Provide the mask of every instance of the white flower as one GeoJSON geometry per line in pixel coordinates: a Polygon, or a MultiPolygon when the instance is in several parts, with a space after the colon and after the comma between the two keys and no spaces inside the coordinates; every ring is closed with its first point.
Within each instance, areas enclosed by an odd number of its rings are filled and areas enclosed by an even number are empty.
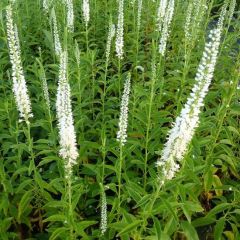
{"type": "Polygon", "coordinates": [[[190,2],[187,9],[186,19],[184,27],[185,37],[186,40],[189,41],[191,40],[190,28],[191,24],[191,19],[193,7],[192,3],[190,2]]]}
{"type": "Polygon", "coordinates": [[[56,105],[58,124],[60,140],[60,151],[59,153],[61,157],[66,160],[65,167],[66,173],[66,177],[70,177],[72,172],[72,166],[76,164],[76,160],[78,156],[78,152],[76,144],[76,136],[74,128],[72,111],[71,102],[70,95],[71,97],[70,91],[70,87],[67,78],[67,55],[66,51],[63,51],[60,56],[60,63],[59,76],[57,94],[57,98],[56,105]]]}
{"type": "Polygon", "coordinates": [[[165,54],[167,41],[170,29],[170,25],[172,20],[174,9],[174,0],[170,0],[168,3],[167,9],[165,15],[163,24],[161,36],[159,46],[159,52],[163,57],[165,54]]]}
{"type": "Polygon", "coordinates": [[[81,54],[81,52],[78,45],[77,41],[75,39],[75,53],[74,51],[75,55],[75,56],[78,67],[80,66],[81,54]]]}
{"type": "Polygon", "coordinates": [[[119,59],[122,59],[123,57],[123,52],[124,42],[123,38],[124,20],[124,11],[123,13],[124,7],[124,0],[119,0],[118,15],[118,21],[117,25],[116,40],[115,44],[116,46],[116,54],[119,59]]]}
{"type": "Polygon", "coordinates": [[[162,180],[171,179],[175,176],[175,174],[179,169],[179,163],[183,158],[188,148],[188,146],[191,141],[199,122],[199,115],[201,111],[201,107],[205,104],[203,102],[208,90],[209,86],[213,77],[213,74],[216,62],[219,49],[221,33],[222,29],[216,28],[218,29],[211,30],[209,36],[210,42],[206,43],[202,58],[196,75],[195,82],[196,82],[188,99],[179,116],[177,117],[173,127],[169,132],[168,140],[165,145],[164,149],[163,149],[161,158],[159,158],[157,162],[157,166],[162,167],[162,171],[161,176],[162,180]]]}
{"type": "Polygon", "coordinates": [[[137,28],[139,32],[140,29],[141,21],[142,7],[142,0],[138,0],[138,8],[137,23],[137,28]]]}
{"type": "Polygon", "coordinates": [[[114,37],[115,33],[115,25],[111,23],[111,20],[109,24],[109,29],[107,41],[106,52],[106,60],[107,64],[109,62],[109,58],[111,47],[112,38],[114,37]]]}
{"type": "Polygon", "coordinates": [[[107,206],[106,195],[104,189],[101,192],[101,218],[100,227],[101,233],[103,236],[106,231],[107,229],[107,206]]]}
{"type": "Polygon", "coordinates": [[[127,77],[124,85],[124,89],[121,104],[120,115],[119,122],[118,127],[119,125],[119,129],[117,133],[117,141],[119,141],[122,146],[126,143],[127,134],[128,116],[128,110],[129,98],[131,82],[130,81],[131,77],[130,72],[127,77]]]}
{"type": "Polygon", "coordinates": [[[25,120],[27,124],[28,122],[29,124],[29,118],[33,116],[32,113],[30,99],[29,97],[25,79],[22,66],[20,53],[21,53],[20,49],[20,45],[18,37],[17,26],[13,24],[13,20],[11,4],[6,8],[7,30],[8,45],[9,47],[10,61],[12,65],[12,70],[13,90],[17,107],[20,114],[20,120],[25,120]]]}
{"type": "Polygon", "coordinates": [[[74,17],[73,4],[72,0],[65,0],[65,2],[67,9],[67,27],[70,32],[74,32],[74,17]]]}
{"type": "Polygon", "coordinates": [[[49,0],[43,0],[42,5],[45,13],[48,13],[49,9],[49,4],[50,6],[49,0]]]}
{"type": "Polygon", "coordinates": [[[229,25],[231,21],[233,16],[236,5],[236,0],[231,0],[229,7],[229,25]]]}
{"type": "Polygon", "coordinates": [[[53,29],[54,43],[54,47],[56,55],[59,57],[62,51],[62,49],[60,41],[58,29],[56,16],[54,8],[53,8],[52,12],[53,24],[53,29]]]}
{"type": "Polygon", "coordinates": [[[167,11],[167,6],[168,0],[160,0],[157,14],[157,21],[158,29],[161,33],[163,22],[164,22],[164,18],[167,11]]]}
{"type": "Polygon", "coordinates": [[[90,18],[90,11],[89,0],[83,0],[82,8],[83,14],[83,18],[85,22],[87,28],[90,18]]]}
{"type": "Polygon", "coordinates": [[[40,66],[40,76],[42,83],[43,92],[45,101],[46,101],[46,106],[47,104],[49,111],[50,109],[50,103],[49,94],[47,82],[45,72],[43,66],[40,66]]]}

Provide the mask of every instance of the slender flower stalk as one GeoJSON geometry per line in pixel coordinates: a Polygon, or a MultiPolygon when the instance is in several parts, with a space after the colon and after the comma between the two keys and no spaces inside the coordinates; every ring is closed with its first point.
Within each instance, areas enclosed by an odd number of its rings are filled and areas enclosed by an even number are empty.
{"type": "Polygon", "coordinates": [[[87,29],[88,25],[90,18],[90,11],[89,0],[83,0],[82,6],[83,18],[87,29]]]}
{"type": "Polygon", "coordinates": [[[110,20],[109,25],[108,37],[107,40],[106,51],[105,55],[106,53],[106,64],[107,66],[109,62],[109,58],[111,49],[112,40],[115,34],[115,25],[111,23],[113,22],[111,21],[110,20]]]}
{"type": "Polygon", "coordinates": [[[165,15],[167,11],[167,6],[168,0],[160,0],[158,8],[157,17],[157,24],[159,32],[161,32],[165,16],[165,15]]]}
{"type": "Polygon", "coordinates": [[[60,41],[57,21],[54,7],[52,10],[53,27],[53,29],[54,43],[54,47],[56,56],[58,56],[59,57],[62,51],[62,49],[60,41]]]}
{"type": "Polygon", "coordinates": [[[147,105],[147,117],[146,126],[145,145],[145,149],[144,166],[144,170],[143,183],[144,189],[146,189],[147,179],[147,167],[149,151],[149,143],[151,139],[150,135],[152,114],[153,105],[155,93],[156,75],[156,64],[155,55],[153,55],[152,64],[152,71],[150,87],[149,101],[147,105]]]}
{"type": "Polygon", "coordinates": [[[119,3],[118,10],[118,21],[117,25],[116,40],[115,44],[116,46],[116,54],[119,60],[123,58],[123,52],[124,42],[123,38],[124,26],[124,0],[119,0],[118,3],[119,3]]]}
{"type": "Polygon", "coordinates": [[[184,27],[185,39],[187,42],[191,40],[190,25],[191,27],[191,19],[193,8],[193,4],[190,2],[187,9],[186,19],[184,27]]]}
{"type": "Polygon", "coordinates": [[[83,0],[82,5],[83,19],[85,23],[85,29],[86,43],[87,55],[89,51],[89,47],[88,32],[88,26],[90,18],[90,11],[89,0],[83,0]]]}
{"type": "Polygon", "coordinates": [[[81,52],[78,45],[77,41],[75,39],[75,52],[74,52],[77,64],[78,68],[80,67],[81,57],[81,52]]]}
{"type": "Polygon", "coordinates": [[[165,54],[166,48],[168,36],[169,36],[170,28],[170,26],[172,19],[174,11],[174,4],[175,4],[174,0],[170,0],[168,3],[167,9],[165,15],[163,24],[161,36],[159,46],[159,52],[163,57],[165,54]]]}
{"type": "MultiPolygon", "coordinates": [[[[47,111],[49,123],[50,131],[51,131],[51,135],[54,139],[55,140],[56,139],[54,130],[53,130],[51,109],[49,93],[47,81],[44,68],[42,63],[42,59],[41,48],[39,48],[39,56],[41,57],[36,59],[39,65],[39,74],[42,85],[42,89],[45,102],[47,107],[47,111]]],[[[54,140],[54,145],[55,145],[55,141],[54,140]]]]}
{"type": "Polygon", "coordinates": [[[185,26],[184,24],[185,42],[185,49],[186,47],[185,53],[186,51],[190,54],[191,51],[194,46],[195,40],[197,39],[199,30],[202,29],[201,23],[202,23],[204,18],[203,18],[208,8],[206,2],[206,0],[193,0],[193,1],[189,3],[186,13],[185,26]]]}
{"type": "Polygon", "coordinates": [[[73,1],[71,0],[65,0],[65,2],[67,10],[67,27],[69,31],[70,32],[74,32],[74,14],[73,1]]]}
{"type": "MultiPolygon", "coordinates": [[[[101,179],[102,185],[104,185],[105,169],[106,150],[106,134],[105,115],[105,100],[106,96],[107,82],[108,66],[111,48],[112,40],[115,34],[115,26],[116,25],[112,24],[112,20],[110,16],[109,24],[109,28],[107,40],[106,50],[105,55],[106,53],[105,69],[103,85],[102,104],[102,122],[103,126],[101,130],[102,150],[102,174],[101,179]]],[[[102,235],[105,232],[101,226],[102,231],[102,235]]]]}
{"type": "Polygon", "coordinates": [[[49,4],[50,6],[49,0],[43,0],[42,3],[43,9],[46,14],[49,12],[49,4]]]}
{"type": "Polygon", "coordinates": [[[18,37],[17,27],[13,22],[12,9],[11,5],[9,5],[6,10],[7,28],[7,34],[9,50],[10,57],[10,61],[12,65],[12,73],[13,87],[13,91],[15,98],[16,103],[19,113],[20,117],[20,121],[24,120],[28,125],[29,123],[29,118],[33,117],[31,106],[30,98],[29,97],[25,79],[22,66],[21,57],[20,45],[18,37]]]}
{"type": "Polygon", "coordinates": [[[192,17],[192,20],[195,25],[197,22],[197,26],[201,21],[201,18],[204,8],[206,8],[205,6],[206,0],[193,0],[193,13],[191,17],[192,17]]]}
{"type": "Polygon", "coordinates": [[[47,81],[46,77],[45,72],[42,66],[40,68],[40,75],[42,83],[43,92],[44,98],[46,102],[46,104],[49,110],[50,110],[50,104],[49,93],[48,88],[47,81]]]}
{"type": "Polygon", "coordinates": [[[67,52],[63,51],[60,56],[60,65],[58,85],[56,106],[58,123],[59,132],[60,140],[60,150],[59,154],[65,161],[65,172],[66,178],[70,178],[72,174],[72,167],[76,164],[76,160],[78,156],[78,152],[76,144],[76,136],[73,123],[73,119],[71,103],[70,96],[71,96],[70,92],[70,88],[67,77],[67,52]]]}
{"type": "Polygon", "coordinates": [[[180,168],[179,164],[182,160],[186,152],[191,141],[195,131],[199,123],[199,115],[201,111],[201,108],[204,104],[204,99],[208,91],[209,86],[213,77],[214,70],[219,50],[220,40],[222,28],[217,28],[210,31],[209,38],[210,39],[208,43],[206,43],[202,58],[196,76],[195,80],[196,82],[188,99],[187,102],[182,110],[173,127],[169,133],[168,139],[162,152],[162,156],[157,160],[157,166],[162,168],[162,172],[160,177],[162,185],[166,179],[167,180],[172,179],[180,168]]]}
{"type": "Polygon", "coordinates": [[[67,77],[67,51],[62,51],[60,55],[60,63],[58,84],[56,106],[58,123],[60,142],[60,148],[59,155],[65,160],[65,164],[66,192],[67,193],[66,197],[68,201],[68,213],[70,229],[70,239],[75,239],[73,233],[73,224],[74,218],[73,219],[72,197],[72,183],[71,179],[72,175],[72,167],[76,164],[76,160],[78,156],[78,152],[76,144],[76,136],[74,128],[73,117],[70,96],[71,98],[70,87],[67,77]]]}
{"type": "Polygon", "coordinates": [[[128,115],[128,110],[129,98],[131,82],[130,81],[131,77],[130,72],[127,77],[124,85],[124,89],[122,97],[120,113],[119,124],[118,123],[119,129],[117,133],[117,141],[119,141],[120,145],[123,146],[125,145],[127,136],[128,115]]]}
{"type": "Polygon", "coordinates": [[[101,220],[100,225],[101,235],[104,235],[105,231],[106,233],[107,227],[107,203],[106,194],[104,188],[104,186],[101,186],[101,220]]]}
{"type": "Polygon", "coordinates": [[[138,7],[137,22],[137,30],[139,33],[140,29],[141,23],[142,7],[142,0],[138,0],[138,7]]]}
{"type": "Polygon", "coordinates": [[[199,30],[203,28],[202,27],[201,24],[204,18],[203,18],[208,8],[206,2],[206,0],[193,0],[193,1],[189,3],[186,14],[186,18],[184,28],[185,36],[185,40],[187,48],[188,48],[190,52],[191,50],[194,45],[196,38],[197,40],[199,30]]]}
{"type": "Polygon", "coordinates": [[[233,17],[235,8],[236,6],[236,0],[231,0],[231,1],[229,5],[229,16],[228,25],[230,25],[230,23],[233,17]]]}
{"type": "Polygon", "coordinates": [[[127,77],[124,85],[124,89],[122,97],[120,113],[119,124],[119,130],[117,133],[117,140],[119,143],[119,161],[117,162],[118,166],[117,168],[118,186],[118,211],[119,217],[121,212],[120,208],[121,202],[121,192],[122,172],[122,167],[124,158],[123,153],[123,149],[126,142],[127,135],[128,115],[128,107],[130,90],[131,82],[130,83],[131,78],[131,74],[129,73],[127,77]]]}
{"type": "Polygon", "coordinates": [[[203,20],[207,9],[206,0],[193,0],[193,1],[189,3],[187,10],[184,28],[185,37],[184,42],[184,67],[183,67],[180,87],[177,96],[177,113],[179,113],[181,109],[182,105],[182,98],[184,90],[186,79],[190,66],[191,53],[194,48],[197,38],[198,38],[200,29],[205,29],[198,26],[202,26],[203,20]]]}

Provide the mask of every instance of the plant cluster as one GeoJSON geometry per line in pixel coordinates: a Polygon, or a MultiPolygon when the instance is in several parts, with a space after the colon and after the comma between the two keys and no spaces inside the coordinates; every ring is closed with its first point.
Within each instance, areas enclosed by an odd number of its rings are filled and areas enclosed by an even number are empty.
{"type": "Polygon", "coordinates": [[[160,240],[181,239],[198,240],[202,239],[231,240],[240,239],[240,88],[240,7],[236,0],[131,0],[80,0],[0,0],[0,173],[0,240],[31,239],[69,240],[84,239],[160,240]]]}

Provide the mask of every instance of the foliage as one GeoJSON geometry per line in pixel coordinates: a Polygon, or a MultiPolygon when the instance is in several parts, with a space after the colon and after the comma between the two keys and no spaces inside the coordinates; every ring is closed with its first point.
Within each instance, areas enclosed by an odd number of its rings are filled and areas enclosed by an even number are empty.
{"type": "Polygon", "coordinates": [[[117,24],[118,1],[90,0],[90,19],[87,29],[83,18],[82,1],[74,0],[74,33],[69,32],[66,27],[66,9],[63,1],[49,1],[55,8],[61,42],[63,47],[68,50],[68,74],[79,156],[73,169],[71,206],[74,216],[68,214],[69,203],[67,193],[68,185],[64,177],[64,164],[59,155],[59,140],[56,116],[56,101],[59,61],[54,50],[54,45],[51,6],[48,13],[44,11],[41,0],[30,1],[16,0],[13,6],[14,12],[14,21],[18,27],[23,67],[32,105],[33,117],[30,121],[30,130],[25,122],[20,122],[12,90],[11,68],[7,40],[5,11],[8,4],[7,0],[0,0],[0,184],[0,240],[13,239],[145,239],[217,239],[240,239],[240,189],[239,185],[240,155],[240,108],[239,71],[240,67],[239,42],[240,26],[239,3],[236,6],[233,18],[229,20],[229,11],[227,13],[220,51],[212,83],[200,116],[200,124],[188,150],[180,171],[174,179],[167,182],[162,189],[158,190],[158,174],[156,163],[167,137],[168,132],[190,93],[209,29],[214,25],[224,1],[206,1],[208,7],[198,28],[194,30],[190,44],[186,45],[184,28],[188,5],[190,1],[176,0],[174,14],[165,57],[161,58],[158,52],[159,33],[156,26],[156,14],[159,1],[143,1],[140,29],[137,25],[137,1],[124,1],[124,56],[120,63],[115,53],[114,38],[108,64],[105,55],[109,21],[117,24]],[[124,82],[131,71],[131,89],[129,107],[127,142],[123,148],[119,149],[119,144],[116,140],[121,99],[124,82]],[[100,223],[101,219],[101,197],[104,190],[106,195],[108,223],[106,233],[101,235],[100,223]],[[46,75],[50,99],[50,112],[46,103],[42,86],[43,68],[46,75]],[[153,81],[152,66],[155,60],[157,68],[156,81],[153,81]]]}

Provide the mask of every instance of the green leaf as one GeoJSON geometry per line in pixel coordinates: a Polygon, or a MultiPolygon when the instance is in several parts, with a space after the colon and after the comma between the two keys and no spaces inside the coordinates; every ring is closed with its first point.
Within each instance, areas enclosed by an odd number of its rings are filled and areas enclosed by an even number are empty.
{"type": "Polygon", "coordinates": [[[184,233],[186,236],[188,240],[199,240],[198,235],[195,229],[191,224],[192,223],[190,223],[186,221],[185,221],[181,223],[182,228],[184,233]]]}
{"type": "Polygon", "coordinates": [[[213,175],[211,167],[210,169],[208,169],[204,176],[204,188],[207,193],[211,188],[213,184],[213,175]]]}
{"type": "Polygon", "coordinates": [[[162,200],[164,204],[167,208],[172,214],[172,215],[177,222],[178,220],[178,218],[176,214],[171,205],[171,202],[170,204],[167,200],[166,202],[162,197],[161,201],[162,200]]]}
{"type": "Polygon", "coordinates": [[[84,238],[84,239],[88,239],[88,237],[86,233],[85,234],[84,230],[92,225],[94,225],[99,222],[95,221],[82,221],[78,223],[75,223],[74,225],[74,229],[78,235],[84,238]]]}
{"type": "Polygon", "coordinates": [[[141,199],[134,207],[134,209],[135,209],[141,206],[147,204],[145,203],[149,202],[150,199],[152,199],[152,195],[150,194],[148,194],[143,197],[141,199]]]}
{"type": "Polygon", "coordinates": [[[228,240],[236,240],[234,236],[233,232],[229,231],[224,231],[224,235],[226,236],[228,240]]]}
{"type": "Polygon", "coordinates": [[[214,240],[221,240],[222,238],[222,236],[225,224],[225,219],[223,216],[222,218],[218,220],[214,230],[214,240]]]}
{"type": "Polygon", "coordinates": [[[67,217],[64,215],[60,214],[56,214],[54,215],[53,215],[43,220],[43,222],[53,222],[51,221],[56,222],[54,221],[58,222],[57,221],[63,222],[67,220],[67,217]]]}
{"type": "Polygon", "coordinates": [[[217,175],[213,175],[213,185],[215,189],[216,195],[218,196],[222,196],[223,192],[222,187],[222,183],[220,179],[217,175]]]}
{"type": "Polygon", "coordinates": [[[199,227],[209,225],[215,222],[217,220],[212,216],[205,217],[207,216],[203,217],[202,217],[195,219],[197,220],[192,221],[191,225],[192,224],[194,227],[199,227]]]}
{"type": "Polygon", "coordinates": [[[59,239],[66,239],[66,237],[69,231],[69,229],[65,227],[60,227],[62,228],[56,228],[58,229],[54,230],[49,239],[49,240],[53,240],[57,239],[58,240],[61,235],[61,238],[59,239]]]}
{"type": "Polygon", "coordinates": [[[220,204],[219,204],[210,211],[207,215],[209,218],[209,216],[213,216],[220,212],[222,212],[227,209],[231,208],[233,206],[229,203],[222,203],[220,204]]]}
{"type": "Polygon", "coordinates": [[[161,228],[159,219],[158,219],[155,217],[153,217],[154,225],[156,231],[157,239],[160,240],[161,240],[162,231],[161,228]]]}
{"type": "Polygon", "coordinates": [[[123,234],[125,234],[131,231],[139,225],[142,221],[143,220],[135,220],[135,221],[130,224],[129,224],[118,233],[117,236],[119,236],[123,234]]]}
{"type": "Polygon", "coordinates": [[[20,222],[21,217],[25,210],[29,208],[29,205],[33,197],[32,190],[28,190],[30,191],[25,192],[20,201],[18,208],[18,221],[20,222]]]}

